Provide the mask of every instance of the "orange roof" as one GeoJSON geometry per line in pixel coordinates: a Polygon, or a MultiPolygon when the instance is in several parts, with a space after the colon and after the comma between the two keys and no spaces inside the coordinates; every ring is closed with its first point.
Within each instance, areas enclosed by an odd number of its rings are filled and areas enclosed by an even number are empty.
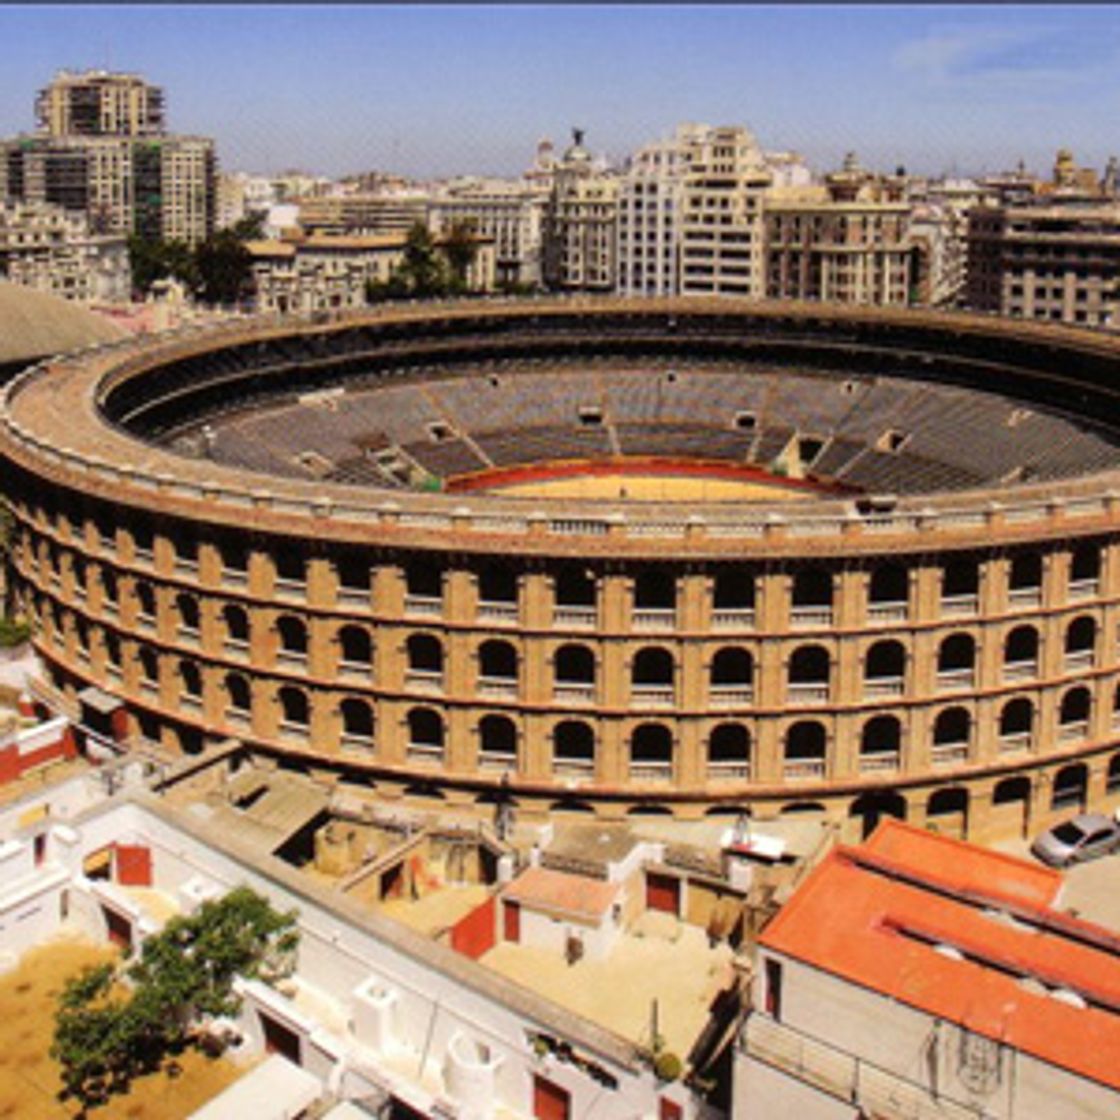
{"type": "Polygon", "coordinates": [[[1032,864],[893,823],[860,849],[837,848],[817,867],[759,938],[763,946],[1097,1081],[1120,1089],[1120,935],[1052,909],[1044,897],[1046,884],[1032,864]],[[1076,991],[1089,1005],[1081,1009],[1054,998],[1037,984],[1076,991]],[[941,945],[957,950],[952,957],[934,947],[941,945]],[[1029,976],[1036,982],[1029,991],[1021,981],[1029,976]]]}
{"type": "Polygon", "coordinates": [[[504,899],[518,902],[531,909],[539,909],[596,921],[602,917],[615,901],[620,889],[618,884],[542,867],[529,867],[509,884],[501,894],[504,899]]]}

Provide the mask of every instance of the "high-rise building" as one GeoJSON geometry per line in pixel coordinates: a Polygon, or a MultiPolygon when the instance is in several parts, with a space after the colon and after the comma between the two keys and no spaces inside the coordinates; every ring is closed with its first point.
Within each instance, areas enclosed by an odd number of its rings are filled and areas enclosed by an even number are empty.
{"type": "Polygon", "coordinates": [[[42,130],[0,142],[0,196],[10,201],[53,204],[85,214],[94,233],[132,234],[196,244],[213,232],[215,219],[216,160],[213,139],[165,133],[162,91],[136,77],[93,72],[82,75],[63,74],[39,94],[37,105],[42,130]]]}
{"type": "Polygon", "coordinates": [[[552,190],[546,213],[543,251],[544,281],[553,290],[607,293],[614,289],[616,281],[617,227],[619,179],[596,165],[589,151],[583,147],[583,130],[573,129],[573,145],[565,151],[553,170],[552,190]]]}
{"type": "Polygon", "coordinates": [[[79,73],[60,71],[48,86],[39,92],[36,102],[36,111],[40,132],[53,137],[74,136],[161,136],[165,130],[163,90],[137,75],[92,70],[79,73]]]}

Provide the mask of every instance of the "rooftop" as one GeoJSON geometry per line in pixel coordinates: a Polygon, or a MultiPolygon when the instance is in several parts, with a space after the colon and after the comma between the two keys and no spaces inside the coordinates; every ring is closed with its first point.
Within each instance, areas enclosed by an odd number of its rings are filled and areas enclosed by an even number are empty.
{"type": "Polygon", "coordinates": [[[928,834],[891,819],[862,848],[837,848],[816,868],[759,939],[762,946],[1109,1086],[1120,1088],[1120,1072],[1115,1059],[1120,1050],[1120,935],[1054,909],[1061,875],[1019,859],[928,834]]]}
{"type": "Polygon", "coordinates": [[[529,867],[502,891],[502,898],[533,908],[597,921],[611,906],[619,893],[620,885],[543,867],[529,867]]]}

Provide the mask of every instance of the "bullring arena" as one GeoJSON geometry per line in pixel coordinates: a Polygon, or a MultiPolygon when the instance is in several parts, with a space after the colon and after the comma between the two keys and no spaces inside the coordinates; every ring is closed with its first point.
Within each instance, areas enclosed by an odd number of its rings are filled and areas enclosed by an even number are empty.
{"type": "Polygon", "coordinates": [[[510,797],[522,812],[676,815],[820,813],[864,830],[886,813],[979,839],[1028,833],[1081,806],[1120,803],[1120,340],[1090,331],[948,314],[715,301],[538,300],[395,306],[309,319],[257,320],[107,345],[39,364],[7,386],[0,443],[15,514],[12,572],[54,687],[71,701],[90,684],[125,701],[131,734],[189,754],[231,738],[287,767],[430,803],[467,806],[510,797]]]}

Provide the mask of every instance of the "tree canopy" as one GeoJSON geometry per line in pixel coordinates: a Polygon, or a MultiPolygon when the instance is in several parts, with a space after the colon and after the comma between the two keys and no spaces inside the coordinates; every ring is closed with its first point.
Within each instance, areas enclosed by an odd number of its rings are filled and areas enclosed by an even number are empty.
{"type": "Polygon", "coordinates": [[[161,932],[146,939],[136,960],[119,971],[110,964],[85,969],[67,983],[58,1001],[51,1055],[61,1063],[65,1095],[75,1097],[85,1109],[104,1102],[114,1093],[124,1092],[135,1077],[158,1069],[169,1055],[179,1052],[194,1039],[194,1032],[206,1019],[237,1014],[241,1002],[233,991],[233,979],[239,975],[272,982],[292,973],[298,941],[294,912],[278,913],[264,897],[244,886],[215,901],[205,902],[194,914],[172,918],[161,932]],[[117,982],[127,978],[127,988],[117,982]]]}
{"type": "Polygon", "coordinates": [[[401,263],[386,282],[370,281],[366,286],[367,302],[403,298],[427,298],[459,294],[467,290],[467,277],[477,253],[473,226],[468,222],[454,224],[445,236],[436,242],[425,223],[418,221],[409,230],[401,263]]]}

